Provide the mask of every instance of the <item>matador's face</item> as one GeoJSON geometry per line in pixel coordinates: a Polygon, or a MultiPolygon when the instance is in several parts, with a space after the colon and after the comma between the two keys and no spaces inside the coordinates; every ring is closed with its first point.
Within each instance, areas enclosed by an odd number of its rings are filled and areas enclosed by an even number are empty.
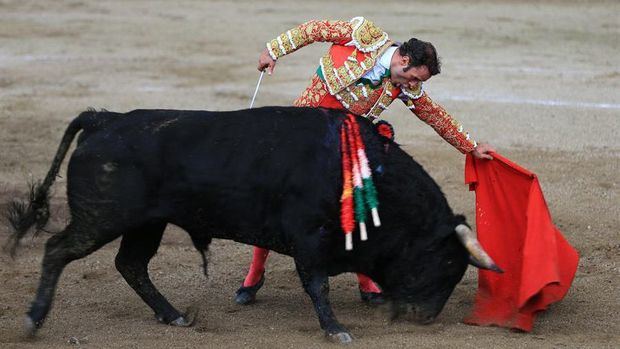
{"type": "Polygon", "coordinates": [[[405,70],[409,63],[409,56],[399,56],[392,60],[390,69],[391,73],[391,77],[390,79],[393,84],[398,87],[403,87],[413,89],[421,82],[427,81],[431,76],[430,72],[427,66],[423,65],[416,67],[411,67],[405,71],[405,70]]]}

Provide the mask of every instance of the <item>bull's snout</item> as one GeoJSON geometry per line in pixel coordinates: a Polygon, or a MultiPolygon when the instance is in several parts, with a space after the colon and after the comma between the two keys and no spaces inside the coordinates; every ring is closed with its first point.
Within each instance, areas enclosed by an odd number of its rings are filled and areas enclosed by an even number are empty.
{"type": "Polygon", "coordinates": [[[421,325],[428,325],[435,321],[436,316],[431,315],[415,314],[415,322],[421,325]]]}
{"type": "Polygon", "coordinates": [[[438,313],[434,311],[430,311],[421,307],[414,305],[413,306],[414,315],[413,319],[415,322],[421,325],[427,325],[433,323],[436,318],[437,314],[438,313]]]}
{"type": "Polygon", "coordinates": [[[414,303],[392,303],[392,320],[396,320],[400,318],[419,325],[428,325],[434,322],[441,310],[428,304],[421,305],[417,305],[414,303]]]}

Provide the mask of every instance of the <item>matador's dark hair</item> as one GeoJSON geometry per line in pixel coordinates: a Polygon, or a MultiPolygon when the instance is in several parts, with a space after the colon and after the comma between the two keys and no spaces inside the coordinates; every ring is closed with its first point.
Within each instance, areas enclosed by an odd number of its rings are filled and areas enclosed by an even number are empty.
{"type": "Polygon", "coordinates": [[[435,47],[429,42],[422,41],[412,37],[409,41],[403,43],[399,48],[399,52],[401,56],[409,56],[409,65],[403,70],[406,71],[412,67],[416,67],[424,65],[428,67],[431,76],[436,75],[440,73],[441,62],[437,55],[435,47]]]}

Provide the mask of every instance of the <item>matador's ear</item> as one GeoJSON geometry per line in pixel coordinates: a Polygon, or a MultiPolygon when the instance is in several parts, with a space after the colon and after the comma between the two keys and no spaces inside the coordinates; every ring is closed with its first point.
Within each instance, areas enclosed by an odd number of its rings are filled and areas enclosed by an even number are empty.
{"type": "Polygon", "coordinates": [[[377,131],[381,138],[383,145],[384,143],[384,149],[386,153],[390,145],[389,144],[393,142],[395,137],[394,130],[391,124],[384,120],[380,120],[374,124],[377,131]]]}

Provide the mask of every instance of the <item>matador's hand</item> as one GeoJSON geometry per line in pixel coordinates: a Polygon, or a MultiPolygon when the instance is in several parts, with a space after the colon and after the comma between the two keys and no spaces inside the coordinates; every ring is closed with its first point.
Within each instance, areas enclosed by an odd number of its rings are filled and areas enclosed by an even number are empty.
{"type": "Polygon", "coordinates": [[[490,145],[486,143],[479,143],[476,147],[472,152],[472,155],[477,159],[485,159],[492,160],[493,158],[489,153],[491,152],[495,152],[495,149],[490,145]]]}
{"type": "Polygon", "coordinates": [[[261,54],[260,53],[258,64],[258,70],[263,72],[266,68],[268,74],[271,75],[273,71],[276,64],[276,61],[272,59],[266,47],[261,54]]]}

